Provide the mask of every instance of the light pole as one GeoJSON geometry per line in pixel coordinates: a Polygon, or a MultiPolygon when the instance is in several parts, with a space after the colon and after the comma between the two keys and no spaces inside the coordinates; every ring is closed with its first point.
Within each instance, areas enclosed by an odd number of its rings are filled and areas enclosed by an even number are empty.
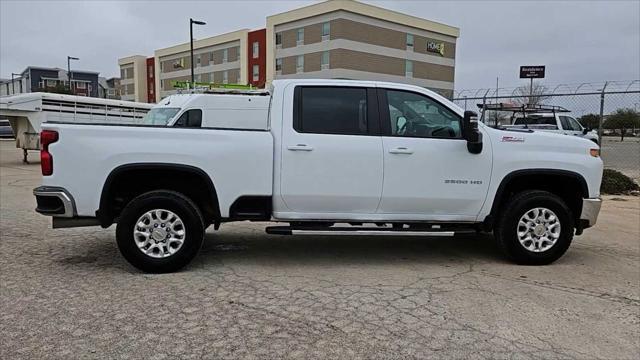
{"type": "Polygon", "coordinates": [[[195,79],[194,70],[194,64],[193,43],[193,24],[200,25],[204,25],[207,23],[206,22],[194,20],[190,17],[190,56],[191,62],[190,60],[191,70],[191,87],[194,88],[195,79]]]}
{"type": "Polygon", "coordinates": [[[72,93],[73,92],[72,85],[72,74],[70,70],[70,61],[73,60],[79,60],[79,58],[75,57],[67,56],[68,68],[68,73],[69,89],[72,93]]]}
{"type": "MultiPolygon", "coordinates": [[[[20,78],[21,74],[11,73],[12,79],[12,92],[14,96],[15,94],[15,89],[14,76],[19,76],[20,78]]],[[[20,90],[22,93],[21,88],[22,90],[22,86],[20,86],[20,90]]]]}

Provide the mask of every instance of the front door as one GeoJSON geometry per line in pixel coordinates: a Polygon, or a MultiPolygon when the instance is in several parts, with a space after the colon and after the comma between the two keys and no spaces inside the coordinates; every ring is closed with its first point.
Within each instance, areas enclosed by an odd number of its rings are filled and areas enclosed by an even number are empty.
{"type": "Polygon", "coordinates": [[[387,214],[404,214],[404,220],[431,220],[474,221],[484,202],[489,184],[492,163],[490,143],[485,141],[483,151],[479,154],[468,153],[466,141],[462,137],[462,118],[450,109],[432,98],[420,93],[389,89],[380,89],[381,108],[380,113],[383,136],[384,178],[383,192],[379,212],[387,214]]]}
{"type": "MultiPolygon", "coordinates": [[[[383,171],[382,141],[379,135],[377,107],[375,90],[361,87],[297,86],[294,91],[293,126],[284,123],[281,153],[281,168],[280,193],[287,212],[293,213],[290,217],[297,217],[300,213],[313,214],[307,217],[340,219],[342,214],[374,214],[380,201],[383,171]]],[[[278,211],[279,217],[285,218],[289,216],[278,211]]]]}

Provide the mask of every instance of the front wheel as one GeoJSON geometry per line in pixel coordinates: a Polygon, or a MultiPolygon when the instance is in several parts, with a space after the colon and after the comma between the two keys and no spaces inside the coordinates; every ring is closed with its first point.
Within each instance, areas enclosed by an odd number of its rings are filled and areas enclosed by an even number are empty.
{"type": "Polygon", "coordinates": [[[124,208],[119,218],[116,231],[117,244],[122,255],[130,264],[143,271],[151,273],[163,273],[177,271],[189,263],[196,255],[202,244],[205,229],[201,213],[196,205],[188,198],[177,192],[160,190],[146,193],[135,198],[124,208]]]}
{"type": "Polygon", "coordinates": [[[572,241],[574,230],[574,221],[570,210],[563,200],[554,194],[544,191],[531,190],[522,192],[516,195],[508,202],[503,210],[494,233],[499,246],[506,256],[519,264],[530,265],[542,265],[549,264],[560,258],[568,249],[572,241]]]}

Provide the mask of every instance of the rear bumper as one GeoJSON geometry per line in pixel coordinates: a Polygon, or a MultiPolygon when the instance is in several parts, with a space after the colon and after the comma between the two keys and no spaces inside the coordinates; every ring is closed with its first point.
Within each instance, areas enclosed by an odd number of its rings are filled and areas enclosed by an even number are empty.
{"type": "Polygon", "coordinates": [[[73,198],[65,188],[41,186],[33,190],[34,196],[36,197],[37,205],[36,212],[44,215],[58,217],[69,218],[74,217],[76,213],[75,204],[73,198]]]}
{"type": "Polygon", "coordinates": [[[599,198],[589,198],[587,199],[583,199],[582,211],[580,217],[581,223],[584,223],[583,228],[587,228],[592,226],[596,223],[601,207],[603,201],[599,198]]]}

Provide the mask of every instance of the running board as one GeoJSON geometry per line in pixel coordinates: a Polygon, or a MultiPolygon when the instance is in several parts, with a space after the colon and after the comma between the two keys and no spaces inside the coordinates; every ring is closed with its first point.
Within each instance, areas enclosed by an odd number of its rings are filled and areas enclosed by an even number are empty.
{"type": "Polygon", "coordinates": [[[322,236],[329,235],[364,236],[420,236],[443,237],[449,237],[463,233],[467,234],[476,232],[474,230],[438,231],[426,231],[406,229],[400,229],[384,228],[380,229],[374,228],[350,228],[344,227],[319,229],[321,228],[295,228],[283,226],[274,226],[264,229],[268,234],[279,235],[318,235],[322,236]]]}

